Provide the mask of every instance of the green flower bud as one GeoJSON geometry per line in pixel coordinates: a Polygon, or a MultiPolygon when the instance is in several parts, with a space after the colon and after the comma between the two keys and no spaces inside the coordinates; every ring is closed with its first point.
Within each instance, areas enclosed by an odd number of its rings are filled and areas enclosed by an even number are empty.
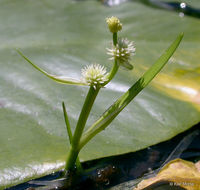
{"type": "Polygon", "coordinates": [[[112,17],[106,19],[107,25],[108,23],[108,27],[110,31],[110,32],[115,33],[116,33],[122,29],[122,24],[121,24],[119,19],[116,17],[112,16],[112,17]]]}

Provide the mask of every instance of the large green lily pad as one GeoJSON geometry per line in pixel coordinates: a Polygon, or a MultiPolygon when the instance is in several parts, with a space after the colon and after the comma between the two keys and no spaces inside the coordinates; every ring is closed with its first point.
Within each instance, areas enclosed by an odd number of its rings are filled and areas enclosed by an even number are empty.
{"type": "MultiPolygon", "coordinates": [[[[179,17],[177,13],[151,8],[137,2],[128,2],[112,8],[103,6],[100,2],[96,1],[48,0],[20,0],[16,1],[2,0],[0,4],[0,156],[0,189],[27,181],[63,168],[69,147],[63,116],[61,102],[65,101],[72,126],[74,127],[86,94],[89,87],[68,86],[56,83],[35,70],[16,53],[15,48],[19,49],[36,64],[52,74],[63,75],[79,78],[81,68],[86,65],[95,62],[102,64],[110,69],[112,63],[108,61],[105,48],[109,45],[112,37],[107,28],[104,17],[115,15],[119,17],[123,24],[123,31],[119,34],[135,41],[137,52],[132,61],[135,69],[131,71],[120,70],[112,82],[100,92],[88,123],[88,126],[111,104],[124,92],[149,68],[180,32],[185,32],[184,40],[175,54],[163,71],[153,81],[114,121],[106,130],[96,136],[81,152],[80,157],[82,161],[131,152],[144,148],[168,139],[189,128],[200,121],[200,68],[199,64],[200,56],[200,20],[190,17],[179,17]]],[[[196,6],[200,6],[199,1],[192,1],[196,6]]]]}

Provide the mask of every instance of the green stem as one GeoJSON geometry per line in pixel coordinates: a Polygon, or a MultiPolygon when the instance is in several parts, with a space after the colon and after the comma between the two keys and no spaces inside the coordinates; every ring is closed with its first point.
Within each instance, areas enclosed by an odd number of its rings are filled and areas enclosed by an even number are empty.
{"type": "Polygon", "coordinates": [[[108,76],[108,80],[104,83],[104,85],[108,84],[114,77],[117,72],[119,68],[119,66],[117,62],[117,60],[116,58],[113,66],[108,76]]]}
{"type": "Polygon", "coordinates": [[[100,88],[96,88],[96,89],[92,86],[91,86],[88,93],[83,106],[80,114],[76,128],[74,134],[72,142],[72,146],[74,147],[78,147],[80,138],[82,134],[87,120],[92,107],[98,93],[100,88]]]}
{"type": "MultiPolygon", "coordinates": [[[[100,88],[95,89],[95,88],[91,86],[90,88],[84,104],[80,114],[78,122],[75,130],[70,149],[66,162],[65,171],[66,174],[66,171],[71,170],[73,169],[77,158],[81,148],[80,145],[80,141],[85,125],[90,112],[92,107],[100,88]]],[[[117,72],[119,67],[117,63],[117,59],[115,59],[115,61],[110,73],[108,77],[108,80],[104,85],[111,81],[117,72]]],[[[113,33],[113,43],[115,47],[117,44],[117,33],[113,33]]]]}
{"type": "Polygon", "coordinates": [[[69,154],[68,155],[66,163],[65,172],[69,170],[72,170],[74,167],[78,154],[80,150],[79,144],[80,140],[82,134],[87,120],[92,107],[98,93],[100,89],[101,88],[96,88],[96,89],[92,86],[91,86],[88,93],[81,111],[76,128],[74,134],[73,139],[72,137],[72,142],[69,154]]]}
{"type": "Polygon", "coordinates": [[[117,44],[117,40],[118,42],[117,37],[117,33],[113,33],[113,43],[115,47],[117,44]]]}
{"type": "MultiPolygon", "coordinates": [[[[73,138],[70,124],[66,109],[64,102],[62,102],[62,104],[64,116],[66,126],[69,138],[70,144],[72,143],[72,138],[73,138]]],[[[76,162],[77,170],[80,174],[83,170],[81,163],[79,159],[79,158],[78,156],[76,162]]]]}
{"type": "MultiPolygon", "coordinates": [[[[104,85],[108,84],[114,77],[118,70],[119,66],[117,62],[117,59],[115,58],[113,67],[112,68],[108,76],[108,81],[106,81],[106,83],[104,85]]],[[[118,41],[117,33],[113,33],[113,42],[114,46],[116,46],[118,41]]]]}
{"type": "Polygon", "coordinates": [[[64,171],[64,175],[68,172],[66,171],[73,170],[75,167],[75,163],[78,156],[79,150],[74,148],[71,146],[70,149],[66,162],[65,170],[64,171]]]}

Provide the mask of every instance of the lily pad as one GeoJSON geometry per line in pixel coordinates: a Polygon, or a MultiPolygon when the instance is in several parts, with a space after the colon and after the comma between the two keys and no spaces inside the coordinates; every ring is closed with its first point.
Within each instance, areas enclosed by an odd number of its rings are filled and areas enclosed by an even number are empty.
{"type": "MultiPolygon", "coordinates": [[[[179,17],[178,13],[169,12],[164,10],[154,9],[138,2],[127,2],[112,8],[104,6],[99,1],[84,1],[64,0],[56,1],[22,0],[14,1],[2,0],[0,4],[0,110],[0,188],[12,186],[47,174],[64,168],[66,155],[69,149],[69,145],[63,116],[61,102],[65,102],[71,124],[74,127],[87,92],[89,87],[79,86],[70,86],[56,83],[35,70],[16,53],[15,48],[19,49],[36,64],[51,74],[62,75],[79,79],[82,67],[94,62],[104,65],[109,69],[113,63],[108,61],[105,48],[109,46],[112,37],[106,26],[105,17],[113,15],[118,16],[123,24],[123,30],[118,34],[134,41],[137,50],[132,62],[135,69],[131,71],[120,70],[115,79],[100,92],[87,125],[88,127],[101,114],[141,76],[156,60],[181,31],[185,33],[183,42],[169,63],[147,88],[139,94],[136,98],[114,121],[105,131],[97,135],[80,153],[80,159],[84,161],[114,155],[122,154],[139,150],[157,143],[167,140],[191,127],[200,121],[200,95],[199,90],[200,74],[199,70],[200,48],[200,20],[189,17],[179,17]]],[[[195,0],[195,7],[200,4],[195,0]]]]}

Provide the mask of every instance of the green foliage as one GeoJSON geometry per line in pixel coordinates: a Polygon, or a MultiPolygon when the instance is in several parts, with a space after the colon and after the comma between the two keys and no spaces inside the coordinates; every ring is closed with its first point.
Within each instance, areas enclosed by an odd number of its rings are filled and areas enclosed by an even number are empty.
{"type": "Polygon", "coordinates": [[[104,112],[104,113],[85,133],[81,140],[80,145],[82,147],[93,137],[98,133],[105,129],[126,106],[137,96],[139,92],[143,90],[149,83],[160,71],[162,69],[169,59],[173,54],[181,41],[183,37],[183,34],[180,34],[177,38],[166,51],[156,62],[149,70],[147,70],[145,74],[125,93],[111,106],[110,106],[108,110],[104,112]]]}

